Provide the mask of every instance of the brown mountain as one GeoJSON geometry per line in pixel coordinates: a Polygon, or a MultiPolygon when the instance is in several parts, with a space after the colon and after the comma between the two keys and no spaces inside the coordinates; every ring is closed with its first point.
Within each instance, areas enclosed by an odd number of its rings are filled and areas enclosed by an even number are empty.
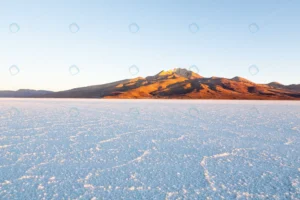
{"type": "Polygon", "coordinates": [[[31,97],[48,98],[114,98],[139,99],[152,98],[156,99],[160,98],[165,99],[245,99],[280,100],[300,100],[300,85],[288,85],[288,86],[275,82],[267,84],[257,84],[241,77],[235,77],[231,79],[216,77],[206,78],[186,69],[177,68],[167,71],[162,71],[153,76],[144,77],[139,77],[132,79],[128,79],[106,84],[84,87],[63,91],[31,96],[31,97]]]}
{"type": "Polygon", "coordinates": [[[279,84],[257,84],[241,77],[236,77],[229,79],[217,77],[205,78],[189,70],[178,68],[167,71],[162,71],[155,75],[146,77],[139,77],[132,79],[124,80],[107,84],[78,88],[70,90],[43,95],[43,97],[70,98],[127,98],[131,99],[156,98],[187,99],[270,99],[268,100],[275,99],[300,100],[300,94],[299,85],[286,86],[279,84]]]}

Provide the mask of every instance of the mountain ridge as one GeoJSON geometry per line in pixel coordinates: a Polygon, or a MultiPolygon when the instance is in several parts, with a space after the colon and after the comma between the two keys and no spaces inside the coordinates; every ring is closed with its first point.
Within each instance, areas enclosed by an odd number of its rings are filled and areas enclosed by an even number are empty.
{"type": "Polygon", "coordinates": [[[0,97],[22,97],[26,98],[30,97],[35,98],[98,98],[131,99],[233,99],[288,100],[300,100],[300,84],[284,85],[277,82],[273,82],[266,84],[258,84],[239,76],[234,77],[230,79],[221,77],[214,77],[206,78],[192,71],[181,68],[175,68],[167,71],[163,70],[152,76],[131,78],[99,85],[86,86],[57,92],[42,90],[31,90],[5,91],[0,91],[0,97]]]}

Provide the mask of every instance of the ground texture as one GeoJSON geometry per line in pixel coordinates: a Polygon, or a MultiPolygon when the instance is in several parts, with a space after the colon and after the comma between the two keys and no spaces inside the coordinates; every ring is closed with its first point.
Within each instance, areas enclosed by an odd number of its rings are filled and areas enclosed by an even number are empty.
{"type": "Polygon", "coordinates": [[[300,102],[282,101],[223,101],[129,100],[62,100],[0,99],[0,199],[149,199],[300,199],[300,102]]]}

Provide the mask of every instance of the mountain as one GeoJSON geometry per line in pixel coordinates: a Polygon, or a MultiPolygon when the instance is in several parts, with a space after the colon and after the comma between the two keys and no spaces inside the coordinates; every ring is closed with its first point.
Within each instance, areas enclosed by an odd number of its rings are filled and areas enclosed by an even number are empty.
{"type": "Polygon", "coordinates": [[[269,86],[275,88],[280,89],[291,90],[300,92],[300,84],[297,85],[295,84],[290,85],[286,86],[277,82],[272,82],[268,84],[269,86]]]}
{"type": "Polygon", "coordinates": [[[176,68],[174,70],[162,71],[155,75],[154,76],[140,77],[118,81],[106,84],[77,88],[69,90],[57,92],[51,92],[47,91],[43,94],[34,93],[32,96],[28,95],[23,97],[56,98],[100,98],[133,99],[143,99],[147,98],[162,99],[255,99],[278,100],[300,100],[300,85],[288,85],[288,86],[275,82],[267,84],[257,84],[241,77],[235,77],[230,79],[219,77],[206,78],[186,69],[176,68]]]}
{"type": "Polygon", "coordinates": [[[13,98],[14,96],[14,98],[29,97],[41,96],[42,95],[54,93],[52,91],[40,90],[35,90],[23,89],[19,89],[21,90],[13,91],[0,91],[0,97],[9,97],[13,98]]]}
{"type": "Polygon", "coordinates": [[[300,92],[300,84],[294,84],[286,86],[287,89],[296,91],[300,92]]]}

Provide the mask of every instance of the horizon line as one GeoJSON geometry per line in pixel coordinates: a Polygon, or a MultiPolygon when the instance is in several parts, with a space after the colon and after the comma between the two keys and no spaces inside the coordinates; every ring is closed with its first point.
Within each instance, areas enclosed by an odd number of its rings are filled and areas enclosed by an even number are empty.
{"type": "MultiPolygon", "coordinates": [[[[112,81],[104,83],[87,85],[76,87],[71,88],[62,90],[55,90],[39,89],[23,88],[15,89],[17,90],[1,89],[0,91],[6,91],[15,92],[21,90],[31,90],[40,91],[59,92],[66,91],[75,89],[80,88],[89,87],[94,86],[103,85],[120,81],[135,79],[140,78],[145,78],[149,77],[149,76],[144,77],[142,76],[136,76],[138,77],[124,79],[112,81]]],[[[299,85],[300,83],[284,84],[280,83],[282,82],[274,81],[263,83],[257,83],[245,78],[241,76],[235,76],[231,78],[227,78],[222,76],[212,76],[210,77],[206,77],[196,78],[199,79],[207,79],[211,78],[222,79],[222,78],[230,80],[234,78],[242,78],[258,85],[267,85],[271,83],[276,83],[285,86],[295,85],[299,85]]],[[[150,75],[150,78],[152,76],[153,76],[157,75],[162,72],[170,71],[174,71],[177,69],[183,69],[201,76],[199,73],[193,71],[186,68],[172,68],[174,69],[166,70],[162,70],[158,73],[154,75],[150,75]]]]}

